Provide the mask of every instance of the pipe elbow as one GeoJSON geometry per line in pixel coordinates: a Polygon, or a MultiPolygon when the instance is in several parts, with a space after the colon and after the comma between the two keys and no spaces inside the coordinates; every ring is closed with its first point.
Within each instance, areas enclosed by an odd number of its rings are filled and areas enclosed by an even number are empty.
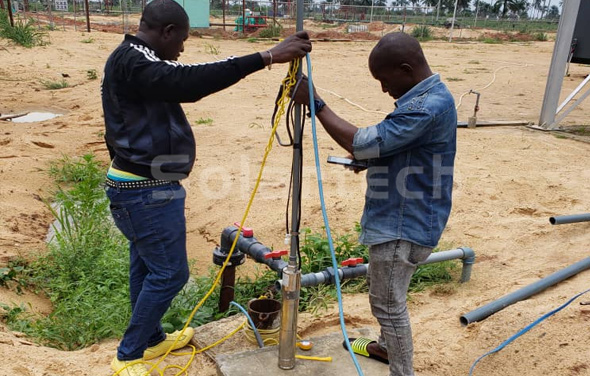
{"type": "Polygon", "coordinates": [[[475,253],[471,248],[467,247],[459,247],[463,252],[462,262],[465,264],[470,265],[475,263],[475,253]]]}

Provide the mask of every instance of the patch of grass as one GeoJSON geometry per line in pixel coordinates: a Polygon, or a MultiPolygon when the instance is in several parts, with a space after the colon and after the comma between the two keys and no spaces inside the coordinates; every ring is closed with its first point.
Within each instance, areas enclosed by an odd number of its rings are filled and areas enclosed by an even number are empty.
{"type": "Polygon", "coordinates": [[[590,125],[581,125],[577,126],[570,126],[564,129],[567,132],[575,135],[582,136],[590,136],[590,125]]]}
{"type": "Polygon", "coordinates": [[[432,32],[430,27],[426,25],[421,25],[414,27],[411,32],[411,35],[417,39],[421,41],[427,41],[432,39],[433,37],[432,32]]]}
{"type": "Polygon", "coordinates": [[[102,171],[102,167],[94,160],[94,156],[92,154],[88,154],[78,159],[73,159],[65,155],[58,160],[51,162],[49,168],[49,175],[54,179],[57,184],[67,183],[72,184],[83,182],[93,185],[99,184],[104,179],[101,175],[102,171]]]}
{"type": "Polygon", "coordinates": [[[260,38],[271,38],[278,37],[280,36],[283,29],[283,27],[279,24],[275,24],[277,25],[270,25],[267,27],[260,30],[259,35],[260,38]]]}
{"type": "Polygon", "coordinates": [[[57,90],[69,87],[69,83],[64,79],[62,79],[59,81],[42,80],[40,81],[44,88],[48,90],[57,90]]]}
{"type": "Polygon", "coordinates": [[[87,70],[87,78],[90,80],[96,80],[98,77],[96,69],[89,69],[91,70],[87,70]]]}
{"type": "Polygon", "coordinates": [[[28,269],[28,263],[23,259],[18,259],[9,262],[6,267],[0,267],[0,286],[11,289],[16,289],[17,294],[22,294],[23,288],[26,288],[28,285],[27,281],[28,269]]]}
{"type": "Polygon", "coordinates": [[[58,223],[54,226],[55,234],[48,247],[48,252],[30,264],[30,284],[45,293],[53,303],[53,311],[48,317],[37,317],[24,311],[15,312],[13,307],[9,313],[13,316],[6,319],[10,326],[19,325],[21,330],[44,344],[64,350],[79,349],[103,339],[121,336],[126,327],[130,314],[128,291],[128,244],[109,219],[109,205],[104,192],[103,185],[106,167],[97,162],[91,154],[75,160],[65,157],[50,166],[50,174],[58,184],[55,199],[56,205],[49,206],[58,223]]]}
{"type": "Polygon", "coordinates": [[[446,81],[452,82],[462,81],[466,80],[462,78],[450,77],[446,79],[448,80],[446,81]]]}
{"type": "Polygon", "coordinates": [[[539,32],[534,34],[534,40],[539,41],[547,41],[548,39],[548,35],[546,33],[542,32],[539,32]]]}
{"type": "Polygon", "coordinates": [[[91,37],[89,37],[89,38],[81,40],[81,43],[83,43],[87,44],[94,43],[95,40],[91,37]]]}
{"type": "Polygon", "coordinates": [[[487,37],[483,37],[485,38],[481,38],[480,41],[486,44],[501,44],[504,42],[500,39],[493,38],[487,37]]]}
{"type": "Polygon", "coordinates": [[[204,47],[205,47],[205,53],[213,55],[215,55],[215,56],[220,54],[219,46],[216,46],[212,44],[208,43],[206,43],[204,47]]]}
{"type": "Polygon", "coordinates": [[[255,43],[259,40],[255,37],[249,37],[248,39],[247,37],[247,42],[250,43],[255,43]]]}
{"type": "Polygon", "coordinates": [[[409,289],[409,293],[422,291],[428,287],[451,282],[452,280],[452,270],[456,268],[457,264],[456,261],[445,261],[442,262],[424,265],[420,265],[412,277],[409,289]]]}
{"type": "Polygon", "coordinates": [[[472,60],[468,61],[468,64],[480,64],[480,62],[476,60],[472,60]]]}
{"type": "Polygon", "coordinates": [[[11,40],[15,43],[24,47],[30,48],[36,46],[48,44],[46,43],[45,38],[47,34],[36,29],[34,20],[32,19],[25,21],[18,19],[14,21],[14,26],[11,27],[7,12],[4,10],[0,10],[0,37],[11,40]]]}
{"type": "Polygon", "coordinates": [[[322,23],[321,26],[321,28],[325,30],[326,29],[330,29],[339,27],[339,24],[335,23],[330,24],[322,23]]]}
{"type": "Polygon", "coordinates": [[[196,122],[197,125],[204,125],[211,126],[213,123],[213,119],[209,118],[203,119],[205,118],[199,118],[196,122]]]}

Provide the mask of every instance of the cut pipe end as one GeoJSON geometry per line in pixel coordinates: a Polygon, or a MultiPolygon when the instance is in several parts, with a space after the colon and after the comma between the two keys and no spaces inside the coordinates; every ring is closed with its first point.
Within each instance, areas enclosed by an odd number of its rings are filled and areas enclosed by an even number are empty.
{"type": "Polygon", "coordinates": [[[466,326],[470,323],[468,319],[464,316],[461,316],[460,319],[460,323],[463,325],[461,326],[466,326]]]}
{"type": "Polygon", "coordinates": [[[552,225],[555,225],[556,224],[556,220],[555,217],[550,217],[549,220],[552,225]]]}

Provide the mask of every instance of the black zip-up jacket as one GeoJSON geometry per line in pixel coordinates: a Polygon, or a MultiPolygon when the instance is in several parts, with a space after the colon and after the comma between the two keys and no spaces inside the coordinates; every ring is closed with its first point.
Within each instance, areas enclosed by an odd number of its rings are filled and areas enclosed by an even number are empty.
{"type": "Polygon", "coordinates": [[[115,49],[106,62],[101,91],[106,130],[105,137],[110,156],[115,166],[122,170],[145,177],[164,180],[179,180],[187,177],[191,172],[195,159],[195,138],[180,103],[194,102],[208,95],[229,87],[248,75],[263,68],[265,64],[260,54],[256,53],[242,57],[233,57],[218,62],[188,65],[173,61],[161,60],[145,42],[134,36],[126,35],[123,42],[115,49]]]}

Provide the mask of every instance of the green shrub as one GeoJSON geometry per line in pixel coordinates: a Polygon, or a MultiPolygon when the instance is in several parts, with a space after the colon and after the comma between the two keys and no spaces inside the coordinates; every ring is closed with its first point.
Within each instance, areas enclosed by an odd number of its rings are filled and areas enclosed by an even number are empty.
{"type": "Polygon", "coordinates": [[[61,89],[66,88],[69,86],[68,82],[64,79],[59,80],[61,81],[56,81],[42,80],[40,81],[44,88],[48,90],[57,90],[61,89]]]}
{"type": "Polygon", "coordinates": [[[482,42],[488,44],[501,44],[504,42],[500,39],[487,37],[483,37],[479,39],[482,42]]]}
{"type": "Polygon", "coordinates": [[[539,32],[534,35],[534,40],[539,41],[547,41],[548,39],[548,37],[546,33],[542,32],[539,32]]]}
{"type": "Polygon", "coordinates": [[[411,35],[417,39],[421,41],[425,41],[430,40],[433,38],[432,32],[430,27],[426,25],[421,25],[414,27],[411,32],[411,35]]]}
{"type": "Polygon", "coordinates": [[[275,25],[270,25],[264,29],[260,30],[259,35],[262,38],[271,38],[278,37],[281,35],[282,29],[283,29],[281,25],[277,24],[275,25]]]}
{"type": "Polygon", "coordinates": [[[38,31],[34,25],[34,20],[30,19],[25,22],[19,19],[14,21],[14,26],[11,27],[7,12],[3,10],[0,10],[0,37],[11,40],[17,44],[29,48],[39,45],[46,45],[45,38],[46,34],[40,31],[38,31]]]}
{"type": "Polygon", "coordinates": [[[55,234],[48,247],[50,251],[29,264],[30,284],[46,294],[53,304],[53,312],[46,317],[37,317],[21,308],[2,307],[4,311],[3,315],[8,324],[38,339],[41,343],[65,350],[72,350],[87,346],[105,338],[120,337],[124,331],[130,316],[130,308],[128,292],[128,243],[109,220],[109,205],[103,189],[105,167],[95,161],[91,154],[77,160],[64,158],[51,166],[50,173],[59,185],[55,198],[56,205],[49,207],[59,224],[54,226],[55,234]]]}
{"type": "Polygon", "coordinates": [[[94,80],[98,78],[97,72],[96,69],[89,69],[91,70],[87,70],[87,78],[90,80],[94,80]]]}

